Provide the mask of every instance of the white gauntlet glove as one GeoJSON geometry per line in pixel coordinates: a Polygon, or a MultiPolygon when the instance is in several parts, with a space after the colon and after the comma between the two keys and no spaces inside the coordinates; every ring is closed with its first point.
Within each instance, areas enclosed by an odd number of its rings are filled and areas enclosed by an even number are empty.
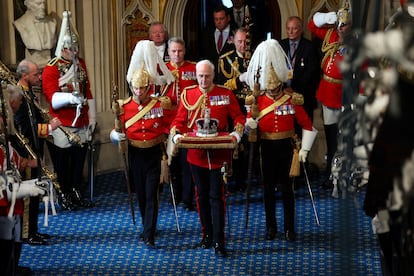
{"type": "MultiPolygon", "coordinates": [[[[31,180],[26,180],[21,182],[20,184],[14,183],[12,184],[14,185],[18,184],[18,187],[16,193],[16,199],[18,199],[35,196],[44,195],[45,193],[45,189],[37,185],[38,179],[29,179],[31,180]]],[[[8,191],[8,200],[10,201],[12,200],[12,196],[11,191],[8,191]]]]}
{"type": "Polygon", "coordinates": [[[116,145],[120,143],[121,142],[125,141],[127,139],[125,133],[121,132],[117,132],[114,128],[110,133],[110,139],[112,143],[116,145]]]}
{"type": "Polygon", "coordinates": [[[21,182],[20,187],[17,193],[17,198],[23,198],[27,196],[35,196],[44,195],[45,193],[45,189],[47,190],[48,187],[46,182],[45,184],[43,181],[39,182],[38,179],[32,179],[30,180],[26,180],[21,182]]]}
{"type": "Polygon", "coordinates": [[[236,138],[237,143],[240,143],[241,139],[241,138],[238,132],[234,131],[230,133],[230,135],[236,138]]]}
{"type": "Polygon", "coordinates": [[[67,105],[79,105],[83,104],[85,100],[83,96],[76,96],[71,93],[61,92],[55,92],[52,97],[52,102],[51,100],[52,108],[55,109],[59,109],[67,105]]]}
{"type": "Polygon", "coordinates": [[[314,14],[313,18],[314,24],[318,27],[320,27],[326,24],[335,24],[337,20],[337,16],[336,12],[332,12],[324,13],[318,12],[314,14]]]}
{"type": "Polygon", "coordinates": [[[258,124],[256,120],[252,118],[248,118],[247,117],[245,126],[249,128],[250,129],[256,129],[258,124]]]}
{"type": "Polygon", "coordinates": [[[301,148],[299,152],[299,158],[301,162],[306,162],[308,154],[311,149],[315,139],[318,131],[314,128],[312,128],[312,131],[307,130],[303,129],[302,134],[302,139],[301,148]]]}
{"type": "Polygon", "coordinates": [[[172,139],[173,143],[176,144],[180,141],[179,140],[184,136],[180,134],[175,134],[172,139]]]}
{"type": "Polygon", "coordinates": [[[309,151],[307,150],[305,150],[301,148],[299,152],[299,160],[304,163],[305,162],[306,162],[309,151]]]}

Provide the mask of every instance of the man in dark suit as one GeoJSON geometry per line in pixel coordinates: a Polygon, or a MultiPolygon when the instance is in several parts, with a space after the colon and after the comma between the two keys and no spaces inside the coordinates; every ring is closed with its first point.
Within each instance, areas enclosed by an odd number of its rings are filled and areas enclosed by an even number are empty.
{"type": "Polygon", "coordinates": [[[287,83],[287,88],[289,88],[295,92],[302,94],[304,97],[304,107],[309,117],[313,120],[313,112],[316,107],[316,99],[315,95],[320,79],[320,63],[318,51],[311,41],[303,37],[303,22],[301,18],[296,16],[290,16],[286,22],[286,31],[288,37],[280,41],[280,44],[290,60],[292,66],[291,71],[290,78],[287,83]]]}
{"type": "MultiPolygon", "coordinates": [[[[218,62],[218,73],[215,83],[223,85],[232,90],[238,101],[240,108],[244,115],[248,114],[245,107],[245,98],[250,91],[249,87],[245,84],[248,61],[246,58],[246,50],[247,30],[241,26],[235,33],[234,40],[235,50],[232,50],[220,56],[218,62]]],[[[243,135],[238,151],[238,156],[232,160],[233,175],[229,180],[229,191],[234,192],[239,190],[244,191],[245,187],[245,183],[244,182],[247,178],[248,163],[247,136],[243,135]]],[[[231,121],[229,121],[230,130],[233,126],[231,121]]]]}
{"type": "Polygon", "coordinates": [[[200,59],[208,59],[213,63],[215,67],[215,72],[217,76],[217,70],[218,58],[223,54],[235,49],[234,42],[234,29],[230,25],[231,19],[230,12],[228,8],[220,4],[213,12],[214,22],[214,28],[210,28],[203,32],[200,59]]]}
{"type": "Polygon", "coordinates": [[[149,40],[153,41],[160,56],[165,62],[169,62],[170,58],[168,54],[168,31],[164,24],[162,22],[156,21],[151,24],[148,31],[149,39],[149,40]]]}
{"type": "Polygon", "coordinates": [[[235,0],[231,0],[233,5],[230,12],[231,20],[230,25],[238,28],[242,27],[246,28],[249,27],[249,35],[251,42],[250,48],[253,49],[262,41],[266,39],[266,35],[270,30],[269,15],[268,10],[266,10],[263,1],[235,0]],[[248,7],[249,14],[246,13],[246,7],[248,7]],[[249,21],[246,20],[249,16],[249,21]]]}

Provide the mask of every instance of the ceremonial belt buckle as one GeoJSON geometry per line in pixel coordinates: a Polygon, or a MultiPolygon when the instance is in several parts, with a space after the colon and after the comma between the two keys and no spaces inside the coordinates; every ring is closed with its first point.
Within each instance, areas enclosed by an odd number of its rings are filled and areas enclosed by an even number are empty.
{"type": "Polygon", "coordinates": [[[139,140],[128,139],[130,145],[137,148],[149,148],[157,145],[164,141],[164,135],[161,135],[151,140],[144,140],[146,141],[139,140]]]}
{"type": "Polygon", "coordinates": [[[341,84],[342,83],[342,79],[336,79],[328,76],[324,74],[323,76],[323,80],[324,79],[328,82],[337,84],[341,84]]]}
{"type": "Polygon", "coordinates": [[[291,131],[277,132],[260,132],[260,135],[261,139],[268,140],[280,140],[293,137],[294,133],[294,130],[289,130],[291,131]]]}

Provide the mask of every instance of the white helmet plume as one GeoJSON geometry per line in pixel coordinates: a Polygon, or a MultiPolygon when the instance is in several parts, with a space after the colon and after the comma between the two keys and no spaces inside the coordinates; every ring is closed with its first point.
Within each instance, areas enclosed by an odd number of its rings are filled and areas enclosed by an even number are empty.
{"type": "Polygon", "coordinates": [[[264,41],[259,44],[254,52],[249,64],[247,71],[248,76],[246,81],[249,86],[251,90],[254,90],[254,85],[256,81],[256,73],[260,67],[260,78],[258,82],[260,85],[260,90],[274,89],[276,87],[269,87],[269,83],[270,84],[275,82],[275,77],[277,77],[278,81],[285,82],[289,79],[288,78],[289,68],[291,67],[290,62],[283,49],[277,41],[273,39],[269,39],[264,41]]]}
{"type": "Polygon", "coordinates": [[[151,84],[159,85],[168,84],[174,81],[174,77],[161,58],[158,54],[153,41],[147,40],[140,40],[136,45],[131,58],[127,73],[126,79],[128,83],[130,83],[135,72],[143,68],[144,70],[148,72],[150,76],[151,84]],[[161,71],[162,75],[158,72],[161,71]]]}

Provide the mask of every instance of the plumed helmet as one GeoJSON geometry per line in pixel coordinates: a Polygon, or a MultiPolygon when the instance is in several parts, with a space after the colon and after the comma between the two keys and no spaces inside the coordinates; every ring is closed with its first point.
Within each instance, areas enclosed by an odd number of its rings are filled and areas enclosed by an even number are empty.
{"type": "Polygon", "coordinates": [[[77,50],[78,50],[79,40],[78,35],[76,31],[70,21],[71,12],[69,11],[64,11],[62,21],[61,28],[57,44],[56,46],[55,55],[56,56],[60,58],[61,57],[61,53],[63,49],[71,49],[72,47],[77,50]]]}
{"type": "Polygon", "coordinates": [[[268,39],[259,44],[254,52],[249,64],[247,71],[247,83],[253,92],[256,81],[260,86],[260,90],[272,90],[288,80],[289,67],[291,67],[290,62],[280,44],[274,39],[268,39]]]}
{"type": "Polygon", "coordinates": [[[153,41],[147,40],[140,40],[136,45],[132,55],[128,69],[126,78],[128,83],[133,85],[132,81],[135,74],[140,70],[146,71],[149,77],[148,78],[149,84],[161,85],[168,84],[174,81],[174,77],[168,68],[165,63],[158,54],[153,41]]]}
{"type": "Polygon", "coordinates": [[[137,71],[133,72],[131,79],[131,85],[136,88],[145,87],[149,86],[152,81],[151,80],[149,73],[145,70],[144,65],[143,63],[142,65],[137,71]]]}
{"type": "Polygon", "coordinates": [[[337,19],[338,27],[351,23],[352,16],[351,13],[351,7],[349,1],[350,0],[344,0],[344,3],[342,7],[338,10],[337,15],[337,19]]]}

